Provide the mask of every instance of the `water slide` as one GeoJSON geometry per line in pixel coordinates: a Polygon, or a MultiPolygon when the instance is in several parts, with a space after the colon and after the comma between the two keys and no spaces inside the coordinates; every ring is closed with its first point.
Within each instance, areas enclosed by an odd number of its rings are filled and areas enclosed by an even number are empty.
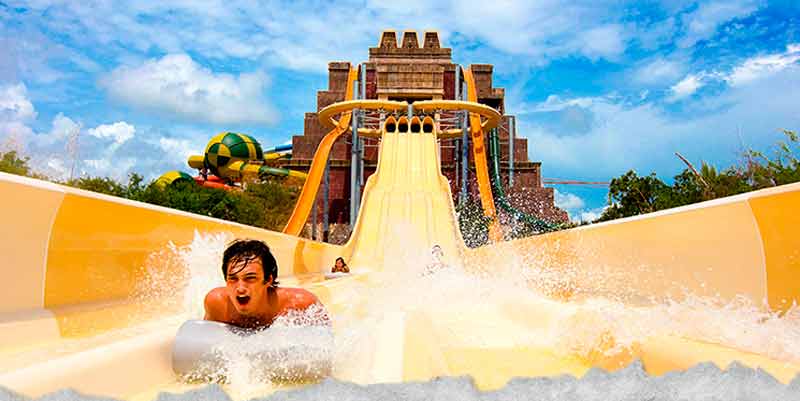
{"type": "MultiPolygon", "coordinates": [[[[323,138],[316,151],[306,179],[292,214],[283,231],[285,233],[291,235],[298,235],[302,230],[311,212],[327,164],[330,151],[336,141],[340,135],[348,130],[352,113],[348,112],[343,115],[338,122],[323,138]]],[[[349,72],[346,86],[345,101],[353,99],[353,95],[354,83],[358,76],[358,68],[351,67],[349,72]]]]}
{"type": "MultiPolygon", "coordinates": [[[[484,142],[482,122],[480,116],[476,113],[469,113],[469,122],[476,176],[482,206],[484,211],[484,215],[490,218],[489,235],[490,240],[494,242],[501,240],[503,236],[502,230],[499,224],[495,207],[487,165],[486,148],[484,142]]],[[[463,75],[467,88],[467,101],[477,103],[477,89],[471,69],[470,67],[463,70],[463,75]]]]}
{"type": "Polygon", "coordinates": [[[492,191],[496,202],[504,212],[510,216],[513,222],[513,228],[519,235],[514,236],[527,236],[539,233],[557,230],[557,225],[527,214],[517,209],[511,205],[504,191],[500,171],[500,153],[499,136],[495,131],[489,134],[489,141],[488,154],[491,161],[490,168],[492,191]]]}
{"type": "MultiPolygon", "coordinates": [[[[258,163],[252,163],[242,160],[238,160],[228,164],[224,167],[220,168],[220,172],[226,176],[259,176],[267,174],[285,177],[287,176],[305,180],[308,175],[304,172],[268,166],[258,163]]],[[[263,156],[264,160],[270,161],[279,159],[285,157],[286,153],[292,149],[292,145],[280,145],[263,151],[263,156]]],[[[193,168],[199,170],[205,168],[205,157],[201,155],[189,156],[188,165],[193,168]]]]}
{"type": "MultiPolygon", "coordinates": [[[[282,285],[304,287],[316,294],[332,314],[336,339],[333,377],[362,384],[426,380],[439,376],[471,375],[479,389],[498,389],[517,376],[585,375],[593,366],[616,371],[639,359],[647,374],[660,375],[710,361],[723,368],[735,361],[762,369],[786,384],[800,371],[800,356],[796,349],[797,322],[779,315],[800,298],[798,216],[795,210],[800,201],[800,183],[651,214],[470,249],[464,246],[456,222],[449,185],[441,174],[435,133],[397,131],[426,125],[413,120],[389,125],[380,144],[378,169],[368,180],[354,233],[347,244],[338,246],[20,177],[0,173],[0,220],[7,235],[0,245],[3,255],[0,312],[0,386],[34,397],[69,387],[83,393],[132,400],[154,400],[159,392],[184,392],[203,385],[178,381],[171,370],[170,351],[179,325],[187,319],[202,317],[202,298],[207,290],[223,284],[218,262],[226,241],[239,236],[266,240],[277,257],[282,285]],[[345,256],[354,274],[329,281],[323,276],[337,256],[345,256]],[[433,274],[425,274],[432,245],[443,248],[445,267],[433,274]]],[[[246,399],[301,385],[296,383],[264,385],[244,381],[223,386],[234,399],[246,399]]]]}

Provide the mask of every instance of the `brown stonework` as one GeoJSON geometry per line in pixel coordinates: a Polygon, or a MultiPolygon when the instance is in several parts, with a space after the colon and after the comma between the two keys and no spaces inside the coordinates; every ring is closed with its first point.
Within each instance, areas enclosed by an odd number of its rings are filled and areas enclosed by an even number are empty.
{"type": "Polygon", "coordinates": [[[455,100],[455,70],[454,66],[451,68],[445,68],[442,81],[443,87],[443,99],[448,100],[455,100]]]}
{"type": "Polygon", "coordinates": [[[367,65],[367,76],[366,93],[367,91],[366,98],[369,99],[377,99],[377,74],[374,65],[367,65]]]}
{"type": "MultiPolygon", "coordinates": [[[[387,31],[382,34],[378,47],[369,49],[369,60],[360,67],[366,66],[366,97],[412,101],[423,99],[455,99],[455,72],[458,67],[451,59],[451,49],[441,47],[437,32],[427,32],[421,37],[412,31],[403,32],[401,44],[397,32],[387,31]]],[[[514,149],[514,187],[505,189],[513,206],[528,213],[555,221],[567,221],[567,213],[553,206],[554,190],[541,185],[541,163],[528,161],[527,139],[518,137],[522,134],[518,131],[514,149]]],[[[349,131],[337,140],[330,153],[330,222],[346,225],[349,221],[351,137],[349,131]]],[[[322,137],[329,131],[321,125],[315,112],[305,114],[304,135],[293,137],[293,159],[278,162],[285,167],[307,171],[322,137]]],[[[470,66],[476,82],[479,102],[491,106],[504,113],[504,89],[493,87],[493,66],[489,64],[475,64],[470,66]]],[[[332,62],[328,64],[329,74],[328,89],[317,92],[317,110],[344,99],[350,62],[332,62]]],[[[442,173],[450,182],[453,196],[458,197],[461,171],[460,148],[455,147],[457,140],[440,140],[442,173]]],[[[501,176],[506,186],[508,182],[509,154],[508,116],[498,130],[501,150],[501,176]]],[[[364,184],[377,165],[379,140],[364,138],[364,184]]],[[[467,178],[470,193],[478,195],[471,148],[468,153],[469,173],[467,178]]],[[[320,189],[317,207],[321,215],[322,201],[320,189]]]]}
{"type": "Polygon", "coordinates": [[[350,62],[330,62],[329,65],[329,85],[328,87],[330,91],[335,91],[344,92],[350,67],[350,62]]]}
{"type": "Polygon", "coordinates": [[[402,47],[405,49],[416,49],[420,47],[417,39],[417,35],[416,31],[405,31],[403,34],[402,47]]]}

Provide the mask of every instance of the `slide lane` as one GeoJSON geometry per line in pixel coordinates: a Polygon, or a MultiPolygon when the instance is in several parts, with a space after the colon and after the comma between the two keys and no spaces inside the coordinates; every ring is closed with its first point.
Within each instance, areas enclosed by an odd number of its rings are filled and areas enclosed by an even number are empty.
{"type": "MultiPolygon", "coordinates": [[[[800,223],[794,209],[800,202],[800,183],[652,214],[493,245],[472,250],[464,248],[456,226],[448,186],[438,171],[435,137],[424,134],[387,133],[381,144],[378,172],[370,177],[354,235],[346,246],[341,247],[0,173],[0,202],[4,232],[12,233],[0,245],[8,261],[0,269],[4,276],[16,278],[0,282],[0,345],[0,385],[33,397],[70,386],[82,392],[132,399],[146,399],[158,389],[181,391],[193,387],[175,382],[169,363],[171,341],[186,312],[183,305],[138,297],[135,289],[152,284],[152,268],[162,277],[180,274],[181,263],[158,263],[170,246],[190,246],[200,232],[267,240],[277,256],[283,282],[308,288],[320,297],[343,327],[336,327],[337,333],[347,332],[360,317],[374,319],[349,363],[339,366],[336,375],[341,379],[364,383],[428,379],[440,375],[472,374],[480,388],[499,388],[511,377],[568,373],[580,376],[593,366],[616,369],[639,357],[650,374],[658,374],[710,360],[723,367],[735,360],[764,369],[786,383],[800,370],[796,364],[691,338],[660,335],[637,342],[628,352],[608,358],[602,351],[613,344],[613,338],[584,353],[574,354],[513,339],[548,331],[573,315],[582,295],[569,293],[572,287],[594,294],[615,294],[634,311],[643,299],[679,298],[686,290],[730,300],[741,295],[757,303],[765,297],[773,310],[784,310],[799,298],[797,250],[800,244],[793,231],[800,223]],[[422,260],[434,243],[443,247],[447,264],[498,274],[512,264],[565,273],[570,285],[550,291],[552,298],[510,303],[489,301],[488,305],[439,303],[378,303],[369,296],[392,280],[407,280],[408,286],[433,285],[437,280],[419,281],[422,260]],[[356,274],[348,278],[325,281],[321,275],[340,254],[349,258],[356,274]],[[415,238],[412,246],[399,246],[392,239],[415,238]]],[[[210,258],[209,274],[217,275],[216,257],[210,258]]]]}

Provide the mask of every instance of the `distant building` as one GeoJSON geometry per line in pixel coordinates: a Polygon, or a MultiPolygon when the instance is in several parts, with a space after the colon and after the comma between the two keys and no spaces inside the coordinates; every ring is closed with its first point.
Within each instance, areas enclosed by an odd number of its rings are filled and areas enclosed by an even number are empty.
{"type": "MultiPolygon", "coordinates": [[[[382,33],[378,47],[369,49],[369,61],[360,65],[366,67],[366,98],[373,99],[414,101],[419,100],[455,99],[456,64],[452,63],[451,48],[441,48],[437,32],[425,32],[420,47],[416,31],[403,32],[402,43],[398,46],[396,33],[390,30],[382,33]]],[[[501,174],[512,204],[522,211],[553,221],[568,221],[567,213],[554,205],[554,189],[542,187],[541,163],[529,161],[527,139],[517,136],[514,142],[513,173],[513,187],[508,187],[509,122],[513,117],[505,115],[499,131],[501,149],[501,174]]],[[[335,142],[330,157],[329,223],[349,223],[351,134],[344,134],[335,142]]],[[[284,167],[300,170],[308,170],[319,143],[328,130],[321,126],[316,112],[305,113],[304,134],[293,137],[293,159],[281,161],[284,167]]],[[[492,87],[493,66],[489,64],[474,64],[469,66],[475,78],[479,102],[492,107],[505,114],[504,89],[492,87]]],[[[317,111],[331,104],[344,100],[350,62],[330,62],[328,89],[317,93],[317,111]]],[[[461,141],[457,139],[444,139],[440,141],[442,172],[450,181],[453,195],[456,201],[460,190],[461,159],[459,150],[461,141]]],[[[377,165],[378,140],[365,138],[363,184],[374,171],[377,165]]],[[[468,155],[468,191],[475,196],[478,192],[470,148],[468,155]]],[[[322,197],[318,196],[318,212],[322,211],[322,197]]]]}

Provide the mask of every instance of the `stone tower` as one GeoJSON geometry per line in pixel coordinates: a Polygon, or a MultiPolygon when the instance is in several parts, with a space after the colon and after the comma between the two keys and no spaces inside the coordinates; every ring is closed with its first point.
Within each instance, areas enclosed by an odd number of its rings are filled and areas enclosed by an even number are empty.
{"type": "MultiPolygon", "coordinates": [[[[404,31],[400,43],[395,31],[384,31],[377,46],[369,49],[369,60],[358,67],[366,69],[366,90],[361,98],[408,101],[437,99],[454,100],[456,93],[456,65],[452,61],[450,48],[441,47],[437,32],[423,32],[421,39],[415,31],[404,31]]],[[[493,87],[493,66],[489,64],[474,64],[467,67],[472,70],[476,85],[479,103],[493,107],[505,115],[499,130],[501,153],[501,175],[513,205],[528,213],[553,221],[564,221],[568,219],[566,212],[554,206],[554,189],[542,187],[541,163],[528,160],[527,140],[517,131],[513,148],[513,186],[508,187],[510,122],[513,117],[505,114],[504,89],[493,87]]],[[[351,135],[342,135],[333,146],[330,158],[329,222],[346,224],[349,220],[351,135]]],[[[304,134],[293,137],[293,159],[282,161],[283,166],[307,171],[322,137],[328,132],[320,125],[316,111],[305,114],[304,134]]],[[[344,99],[350,63],[345,62],[330,62],[328,89],[317,92],[317,110],[344,99]]],[[[459,139],[441,139],[442,173],[450,180],[452,193],[457,197],[460,190],[461,152],[459,139]]],[[[364,138],[364,174],[362,182],[376,170],[378,140],[364,138]]],[[[467,162],[469,167],[468,190],[473,195],[478,192],[470,152],[467,162]]],[[[322,197],[318,195],[318,204],[320,213],[322,197]]]]}

